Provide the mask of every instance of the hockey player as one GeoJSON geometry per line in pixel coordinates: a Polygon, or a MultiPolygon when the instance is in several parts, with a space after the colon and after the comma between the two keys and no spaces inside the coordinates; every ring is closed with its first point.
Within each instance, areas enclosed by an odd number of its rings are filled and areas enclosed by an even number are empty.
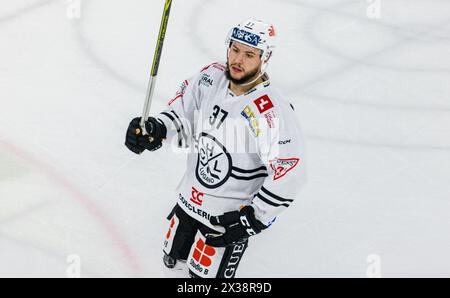
{"type": "Polygon", "coordinates": [[[204,68],[192,78],[183,82],[175,97],[169,101],[167,109],[155,117],[149,117],[145,124],[149,135],[143,136],[139,127],[140,118],[133,119],[127,131],[126,146],[135,153],[139,154],[146,150],[155,151],[164,144],[174,142],[180,147],[189,147],[186,171],[177,190],[177,203],[168,217],[169,227],[164,244],[164,263],[167,268],[176,269],[186,265],[191,277],[231,278],[235,276],[238,265],[248,245],[248,238],[266,230],[281,212],[290,206],[305,181],[305,159],[302,137],[292,105],[273,87],[266,72],[275,44],[275,31],[273,26],[259,20],[249,19],[231,29],[226,40],[227,52],[227,64],[214,63],[204,68]]]}

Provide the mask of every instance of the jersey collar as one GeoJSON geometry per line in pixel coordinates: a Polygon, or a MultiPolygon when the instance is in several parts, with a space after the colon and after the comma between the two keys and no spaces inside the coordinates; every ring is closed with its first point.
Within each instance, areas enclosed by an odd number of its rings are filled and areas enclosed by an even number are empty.
{"type": "MultiPolygon", "coordinates": [[[[270,79],[266,72],[262,77],[264,81],[254,87],[250,90],[240,96],[245,96],[250,94],[254,92],[265,88],[269,86],[270,84],[270,79]]],[[[228,88],[227,93],[227,97],[237,97],[237,95],[232,92],[231,89],[228,88]]]]}

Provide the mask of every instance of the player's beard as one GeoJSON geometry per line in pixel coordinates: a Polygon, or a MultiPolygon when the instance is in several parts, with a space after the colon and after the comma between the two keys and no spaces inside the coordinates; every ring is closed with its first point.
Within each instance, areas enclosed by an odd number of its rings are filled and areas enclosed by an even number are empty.
{"type": "Polygon", "coordinates": [[[231,76],[229,63],[227,62],[226,66],[227,66],[225,73],[227,79],[231,81],[233,83],[237,85],[241,85],[247,83],[256,78],[260,71],[259,68],[257,68],[246,75],[239,79],[235,79],[231,76]]]}

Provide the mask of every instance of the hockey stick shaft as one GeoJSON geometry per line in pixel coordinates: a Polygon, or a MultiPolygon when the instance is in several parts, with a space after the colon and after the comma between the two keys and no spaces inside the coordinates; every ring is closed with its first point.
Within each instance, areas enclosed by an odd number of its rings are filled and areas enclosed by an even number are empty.
{"type": "Polygon", "coordinates": [[[157,42],[152,65],[151,73],[147,89],[140,125],[144,135],[148,134],[145,128],[145,122],[149,115],[151,104],[156,83],[157,76],[162,53],[168,23],[169,19],[172,2],[172,0],[166,0],[165,3],[157,42]]]}

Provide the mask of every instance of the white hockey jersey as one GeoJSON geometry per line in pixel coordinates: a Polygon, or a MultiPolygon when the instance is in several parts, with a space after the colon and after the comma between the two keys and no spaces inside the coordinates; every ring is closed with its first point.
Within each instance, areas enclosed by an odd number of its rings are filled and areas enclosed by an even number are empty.
{"type": "Polygon", "coordinates": [[[265,81],[245,94],[236,97],[229,89],[229,82],[224,73],[226,66],[220,63],[213,63],[203,69],[192,78],[183,82],[175,97],[168,104],[169,108],[157,116],[166,126],[168,131],[165,143],[175,143],[176,147],[189,147],[186,172],[177,190],[178,204],[190,215],[207,226],[217,229],[208,222],[210,217],[237,210],[242,206],[251,204],[254,208],[257,219],[266,225],[270,225],[279,213],[291,205],[305,181],[305,165],[304,146],[301,134],[292,105],[286,101],[272,86],[266,76],[265,81]]]}

